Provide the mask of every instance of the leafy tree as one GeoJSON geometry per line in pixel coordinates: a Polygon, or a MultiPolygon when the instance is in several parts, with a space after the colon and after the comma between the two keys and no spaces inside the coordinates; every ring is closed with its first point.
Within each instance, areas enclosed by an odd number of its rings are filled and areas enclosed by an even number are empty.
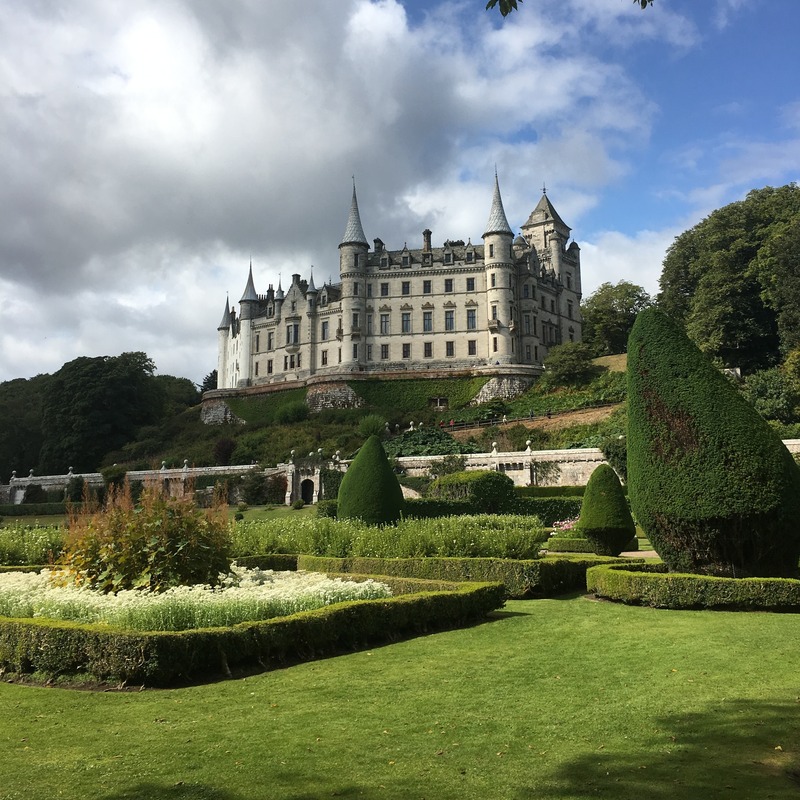
{"type": "Polygon", "coordinates": [[[800,191],[795,183],[778,188],[768,187],[750,192],[745,199],[717,210],[700,223],[676,238],[664,260],[657,301],[662,310],[685,325],[688,334],[702,350],[729,367],[739,367],[746,373],[778,364],[782,355],[800,343],[800,191]]]}
{"type": "Polygon", "coordinates": [[[642,287],[622,279],[616,284],[604,283],[580,305],[583,323],[582,332],[582,341],[591,348],[597,356],[623,353],[627,351],[628,336],[638,313],[653,304],[649,295],[642,287]]]}
{"type": "Polygon", "coordinates": [[[543,379],[548,386],[557,385],[579,385],[585,383],[602,372],[603,368],[593,363],[594,353],[590,346],[582,342],[567,342],[551,348],[544,362],[545,372],[543,379]]]}
{"type": "Polygon", "coordinates": [[[189,408],[198,404],[202,398],[196,386],[191,380],[170,375],[156,375],[153,379],[163,397],[161,416],[166,417],[172,417],[189,408]]]}
{"type": "Polygon", "coordinates": [[[46,394],[50,375],[40,375],[30,379],[18,379],[0,383],[0,465],[0,481],[7,481],[15,469],[19,478],[26,475],[31,468],[38,469],[40,452],[44,438],[42,431],[42,401],[46,394]]]}
{"type": "MultiPolygon", "coordinates": [[[[522,4],[523,0],[488,0],[486,7],[486,11],[497,7],[503,17],[505,17],[513,11],[518,9],[518,4],[522,4]]],[[[633,3],[642,9],[646,9],[648,5],[652,5],[653,0],[633,0],[633,3]]]]}
{"type": "Polygon", "coordinates": [[[213,450],[215,463],[220,466],[226,466],[230,464],[231,458],[236,447],[236,441],[228,437],[221,437],[215,442],[213,450]]]}
{"type": "Polygon", "coordinates": [[[628,484],[634,515],[671,571],[734,576],[795,576],[800,555],[800,471],[777,435],[721,373],[709,362],[673,320],[654,308],[640,314],[630,336],[628,358],[628,484]]]}
{"type": "Polygon", "coordinates": [[[746,377],[741,391],[745,397],[755,408],[764,419],[788,423],[794,422],[797,418],[798,406],[800,406],[800,388],[787,373],[777,368],[773,368],[754,373],[746,377]]]}
{"type": "Polygon", "coordinates": [[[70,465],[80,472],[96,469],[106,452],[119,448],[131,439],[139,426],[157,421],[165,405],[163,390],[153,379],[154,363],[142,352],[128,352],[116,357],[82,357],[67,363],[51,377],[43,403],[43,427],[44,437],[40,458],[40,469],[45,472],[65,472],[70,465]]]}

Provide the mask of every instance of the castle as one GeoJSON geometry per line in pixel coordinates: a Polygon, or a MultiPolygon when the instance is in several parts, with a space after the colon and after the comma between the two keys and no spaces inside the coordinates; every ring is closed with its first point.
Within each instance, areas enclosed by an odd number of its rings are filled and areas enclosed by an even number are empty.
{"type": "Polygon", "coordinates": [[[416,377],[452,369],[462,373],[527,376],[529,381],[542,372],[541,363],[553,345],[582,338],[579,305],[581,297],[580,249],[575,242],[567,245],[571,231],[556,212],[545,191],[516,238],[505,216],[497,175],[482,244],[448,240],[440,247],[433,247],[431,230],[424,230],[420,249],[388,250],[377,237],[371,250],[361,223],[355,187],[339,252],[339,283],[327,283],[317,290],[312,274],[307,282],[295,273],[286,292],[270,285],[265,295],[256,293],[251,266],[238,314],[227,301],[218,330],[218,389],[230,389],[319,380],[350,379],[356,373],[373,377],[413,373],[416,377]]]}

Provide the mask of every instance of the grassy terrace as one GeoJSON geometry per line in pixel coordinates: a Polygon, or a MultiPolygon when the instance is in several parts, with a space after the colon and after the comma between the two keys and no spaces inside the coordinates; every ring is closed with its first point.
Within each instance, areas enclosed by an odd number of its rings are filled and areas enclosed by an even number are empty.
{"type": "Polygon", "coordinates": [[[486,624],[241,679],[185,689],[128,693],[92,693],[0,683],[0,798],[149,798],[231,800],[274,798],[293,800],[327,797],[404,798],[636,798],[797,798],[800,743],[799,698],[794,656],[800,628],[797,615],[657,611],[572,598],[511,603],[486,624]]]}

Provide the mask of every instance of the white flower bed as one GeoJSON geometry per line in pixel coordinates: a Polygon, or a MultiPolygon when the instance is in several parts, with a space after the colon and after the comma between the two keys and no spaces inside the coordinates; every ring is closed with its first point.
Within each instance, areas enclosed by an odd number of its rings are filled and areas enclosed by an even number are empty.
{"type": "Polygon", "coordinates": [[[103,594],[90,589],[71,586],[54,586],[49,569],[34,573],[0,573],[0,616],[23,618],[39,617],[92,623],[101,622],[119,628],[151,631],[230,626],[240,622],[269,619],[344,601],[391,597],[390,587],[375,581],[356,582],[327,578],[324,574],[308,572],[278,572],[244,568],[234,565],[219,587],[201,585],[172,588],[160,594],[139,590],[126,590],[113,594],[103,594]]]}

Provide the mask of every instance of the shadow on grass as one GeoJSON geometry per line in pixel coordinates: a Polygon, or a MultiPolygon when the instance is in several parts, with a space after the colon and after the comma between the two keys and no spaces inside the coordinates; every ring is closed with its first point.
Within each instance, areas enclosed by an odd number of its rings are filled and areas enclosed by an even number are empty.
{"type": "MultiPolygon", "coordinates": [[[[237,793],[199,783],[164,785],[148,782],[132,786],[102,797],[102,800],[243,800],[243,796],[237,793]]],[[[281,791],[280,800],[319,800],[320,796],[342,798],[365,797],[364,789],[354,786],[345,787],[325,787],[323,795],[317,790],[285,793],[281,791]]],[[[266,784],[264,799],[277,797],[266,784]]]]}
{"type": "Polygon", "coordinates": [[[717,798],[800,798],[800,717],[798,699],[777,702],[725,702],[717,708],[680,716],[667,716],[655,719],[652,732],[644,740],[632,741],[629,752],[605,751],[599,742],[595,752],[577,757],[564,763],[555,775],[543,777],[541,783],[520,789],[516,796],[520,800],[602,796],[622,800],[691,800],[717,798]]]}

